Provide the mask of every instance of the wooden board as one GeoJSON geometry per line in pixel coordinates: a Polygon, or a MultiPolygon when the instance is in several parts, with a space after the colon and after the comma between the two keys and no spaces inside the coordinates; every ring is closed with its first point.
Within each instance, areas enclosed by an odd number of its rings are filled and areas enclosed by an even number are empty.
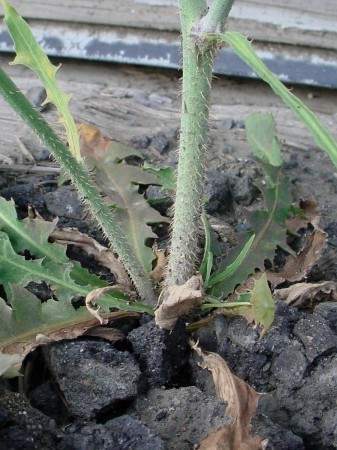
{"type": "MultiPolygon", "coordinates": [[[[77,0],[70,2],[63,0],[13,0],[13,3],[30,24],[36,37],[48,55],[52,56],[155,66],[169,68],[180,68],[179,18],[177,10],[177,0],[77,0]]],[[[337,60],[336,56],[337,44],[337,2],[333,0],[302,0],[284,1],[281,7],[276,0],[237,0],[231,14],[228,24],[229,28],[236,29],[253,38],[255,46],[261,58],[278,77],[284,82],[315,85],[337,89],[337,60]]],[[[228,49],[224,49],[219,53],[214,73],[245,77],[255,77],[254,73],[228,49]]],[[[4,25],[0,23],[0,51],[13,52],[13,45],[4,25]]]]}
{"type": "MultiPolygon", "coordinates": [[[[61,85],[66,92],[72,93],[71,108],[78,123],[87,122],[99,127],[108,137],[126,143],[144,139],[149,139],[158,133],[164,133],[169,139],[178,134],[179,126],[180,96],[180,80],[175,72],[125,66],[65,61],[58,75],[61,85]]],[[[315,151],[315,144],[309,132],[292,113],[270,90],[267,86],[257,81],[237,81],[226,78],[215,79],[212,100],[210,130],[210,149],[222,150],[236,158],[246,158],[250,150],[245,140],[244,131],[239,125],[250,113],[258,111],[274,113],[280,137],[284,144],[298,148],[299,152],[315,151]]],[[[0,123],[1,127],[0,154],[0,162],[20,163],[29,161],[29,151],[33,156],[41,151],[41,145],[33,138],[28,130],[4,102],[0,99],[0,123]]],[[[337,92],[314,88],[298,87],[293,91],[302,98],[317,114],[330,131],[337,137],[336,119],[337,115],[337,92]]],[[[39,81],[30,71],[20,66],[9,66],[6,70],[12,75],[21,89],[31,95],[31,89],[40,86],[39,81]]],[[[54,110],[43,114],[63,134],[61,126],[56,126],[57,117],[54,110]]]]}

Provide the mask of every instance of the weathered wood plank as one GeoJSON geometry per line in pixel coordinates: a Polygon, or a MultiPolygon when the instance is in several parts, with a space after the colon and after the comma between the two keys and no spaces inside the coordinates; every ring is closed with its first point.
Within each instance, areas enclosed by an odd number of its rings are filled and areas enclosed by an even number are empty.
{"type": "MultiPolygon", "coordinates": [[[[324,48],[337,49],[337,31],[335,25],[337,21],[337,2],[333,0],[289,0],[281,2],[274,0],[243,0],[236,3],[232,11],[229,26],[244,32],[255,39],[265,42],[274,42],[305,45],[324,48]]],[[[179,20],[177,12],[177,0],[75,0],[71,2],[67,0],[13,0],[13,3],[26,18],[47,19],[53,21],[121,26],[160,30],[177,31],[179,27],[179,20]]]]}
{"type": "MultiPolygon", "coordinates": [[[[58,74],[63,89],[67,92],[72,92],[71,108],[77,122],[88,122],[100,128],[109,137],[125,143],[141,138],[150,138],[160,132],[165,133],[169,138],[176,135],[179,127],[180,95],[180,83],[176,73],[169,71],[163,73],[143,68],[137,69],[120,65],[115,66],[111,65],[64,61],[63,67],[58,74]]],[[[259,111],[273,113],[276,119],[280,137],[283,143],[297,147],[302,152],[307,152],[316,147],[310,134],[294,115],[270,91],[268,87],[257,81],[236,81],[224,78],[214,80],[210,130],[211,149],[208,164],[212,164],[212,151],[224,148],[227,153],[232,152],[233,157],[246,157],[249,150],[244,138],[244,130],[237,127],[230,127],[231,121],[240,122],[253,112],[259,111]]],[[[0,162],[11,160],[20,164],[27,158],[22,152],[22,146],[18,139],[34,154],[39,151],[40,146],[5,103],[0,99],[0,125],[1,129],[0,152],[0,162]]],[[[294,90],[318,115],[337,138],[336,117],[337,92],[311,88],[299,87],[294,90]]],[[[39,86],[39,82],[31,72],[19,66],[9,66],[7,70],[25,92],[33,87],[39,86]]],[[[56,123],[55,111],[50,111],[44,115],[50,122],[56,123]]]]}

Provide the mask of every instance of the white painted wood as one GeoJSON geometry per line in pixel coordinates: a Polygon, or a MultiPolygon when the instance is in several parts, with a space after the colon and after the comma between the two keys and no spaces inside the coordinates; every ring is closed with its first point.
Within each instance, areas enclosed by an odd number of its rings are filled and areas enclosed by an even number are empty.
{"type": "MultiPolygon", "coordinates": [[[[248,34],[252,38],[266,42],[275,42],[291,44],[298,44],[324,48],[337,49],[337,0],[285,0],[281,2],[277,0],[237,0],[233,8],[228,26],[248,34]]],[[[179,25],[176,0],[74,0],[70,2],[66,0],[12,0],[12,2],[26,18],[44,19],[54,21],[65,22],[88,23],[99,25],[111,25],[121,27],[131,27],[161,30],[178,31],[179,25]]]]}

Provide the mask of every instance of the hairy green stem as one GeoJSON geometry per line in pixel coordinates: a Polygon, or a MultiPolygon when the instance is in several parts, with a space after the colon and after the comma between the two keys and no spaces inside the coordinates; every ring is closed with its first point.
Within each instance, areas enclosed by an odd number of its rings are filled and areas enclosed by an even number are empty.
{"type": "Polygon", "coordinates": [[[156,302],[156,295],[154,291],[152,283],[147,274],[143,271],[118,222],[114,220],[112,213],[109,208],[102,199],[98,190],[82,162],[77,161],[66,146],[59,138],[54,131],[44,120],[38,111],[34,108],[4,71],[0,67],[0,93],[3,97],[27,125],[31,128],[41,141],[50,151],[66,172],[68,173],[83,199],[88,206],[92,215],[98,222],[107,238],[108,238],[113,249],[118,255],[125,268],[128,272],[142,300],[149,305],[154,306],[156,302]]]}
{"type": "MultiPolygon", "coordinates": [[[[172,233],[171,248],[165,282],[165,286],[182,285],[194,274],[198,250],[198,241],[200,226],[200,219],[203,203],[203,175],[207,140],[212,72],[215,48],[211,45],[203,49],[196,44],[202,41],[202,35],[197,36],[201,23],[207,15],[207,3],[202,0],[181,0],[179,5],[182,35],[183,61],[182,107],[181,128],[174,219],[172,233]]],[[[212,12],[212,20],[215,20],[215,12],[218,16],[217,23],[224,22],[228,14],[233,1],[222,2],[222,8],[218,8],[221,2],[215,0],[213,4],[216,8],[212,12]]]]}

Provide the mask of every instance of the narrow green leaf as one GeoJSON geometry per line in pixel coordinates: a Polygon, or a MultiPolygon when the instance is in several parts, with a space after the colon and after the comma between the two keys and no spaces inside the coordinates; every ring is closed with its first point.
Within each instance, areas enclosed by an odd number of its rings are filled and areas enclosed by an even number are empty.
{"type": "Polygon", "coordinates": [[[205,286],[209,285],[209,280],[213,263],[213,255],[211,251],[211,229],[204,211],[201,216],[201,220],[203,225],[204,231],[205,241],[204,252],[202,262],[200,266],[199,271],[202,276],[205,286]]]}
{"type": "Polygon", "coordinates": [[[227,266],[225,270],[211,277],[208,284],[212,286],[224,281],[231,276],[238,270],[245,259],[252,246],[253,242],[255,238],[255,234],[253,234],[245,244],[240,252],[233,262],[227,266]]]}
{"type": "Polygon", "coordinates": [[[4,21],[8,29],[14,43],[16,55],[15,60],[10,64],[22,64],[34,71],[39,77],[45,88],[47,93],[47,97],[44,103],[52,102],[56,107],[60,117],[60,121],[63,123],[66,130],[70,150],[77,160],[81,159],[79,142],[79,138],[76,125],[69,109],[69,102],[71,95],[63,93],[56,80],[56,74],[58,67],[52,65],[33,35],[28,25],[25,21],[10,4],[3,0],[2,1],[5,12],[4,21]]]}
{"type": "Polygon", "coordinates": [[[320,121],[310,109],[281,83],[278,79],[267,67],[257,55],[248,39],[239,33],[229,31],[221,35],[221,39],[228,44],[237,55],[250,67],[255,71],[257,75],[269,85],[278,96],[280,96],[284,103],[290,107],[311,132],[317,145],[328,154],[332,162],[337,166],[337,144],[333,137],[326,129],[320,121]]]}

